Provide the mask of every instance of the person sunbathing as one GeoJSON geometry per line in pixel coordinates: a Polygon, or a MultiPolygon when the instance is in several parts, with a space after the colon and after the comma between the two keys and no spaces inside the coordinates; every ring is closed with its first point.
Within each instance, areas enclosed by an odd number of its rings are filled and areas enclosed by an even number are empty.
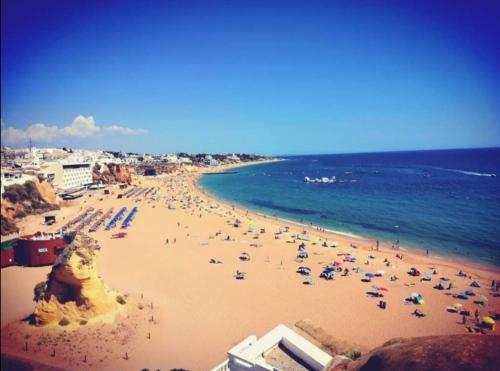
{"type": "Polygon", "coordinates": [[[424,317],[426,316],[423,312],[418,309],[417,309],[412,313],[419,318],[424,317]]]}

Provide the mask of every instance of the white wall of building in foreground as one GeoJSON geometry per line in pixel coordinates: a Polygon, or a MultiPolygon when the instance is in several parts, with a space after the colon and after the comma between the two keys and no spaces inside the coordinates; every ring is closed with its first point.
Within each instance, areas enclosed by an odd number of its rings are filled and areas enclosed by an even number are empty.
{"type": "Polygon", "coordinates": [[[266,354],[280,344],[300,359],[312,369],[318,371],[322,370],[332,361],[332,357],[298,334],[287,327],[281,324],[259,339],[255,336],[250,336],[228,351],[228,359],[224,362],[212,369],[212,371],[262,371],[266,370],[273,371],[274,367],[266,363],[264,356],[266,354]]]}

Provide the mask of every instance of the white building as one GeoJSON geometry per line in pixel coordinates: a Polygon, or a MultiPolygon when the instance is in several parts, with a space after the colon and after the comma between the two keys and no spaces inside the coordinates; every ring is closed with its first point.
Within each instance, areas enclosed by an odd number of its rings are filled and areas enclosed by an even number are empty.
{"type": "Polygon", "coordinates": [[[92,164],[87,162],[70,162],[55,161],[51,162],[45,162],[42,166],[41,171],[46,178],[48,182],[58,189],[65,190],[72,188],[81,186],[92,183],[92,164]]]}
{"type": "Polygon", "coordinates": [[[62,164],[63,185],[62,189],[67,189],[81,186],[86,185],[92,183],[92,169],[90,163],[73,163],[69,164],[62,164]]]}
{"type": "Polygon", "coordinates": [[[176,164],[180,163],[178,156],[174,154],[169,154],[165,156],[164,157],[164,158],[167,163],[171,163],[176,164]]]}
{"type": "Polygon", "coordinates": [[[228,359],[216,367],[211,371],[263,371],[267,370],[272,371],[283,369],[312,370],[319,371],[325,369],[332,361],[332,357],[298,334],[287,327],[281,324],[259,339],[253,335],[248,337],[227,352],[228,359]]]}
{"type": "Polygon", "coordinates": [[[234,153],[230,155],[227,158],[232,161],[236,162],[240,162],[240,158],[235,154],[234,153]]]}

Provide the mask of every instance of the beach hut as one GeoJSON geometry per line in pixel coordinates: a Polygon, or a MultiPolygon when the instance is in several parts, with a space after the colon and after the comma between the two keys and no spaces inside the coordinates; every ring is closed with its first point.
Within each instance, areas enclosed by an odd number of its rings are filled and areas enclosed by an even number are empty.
{"type": "Polygon", "coordinates": [[[28,266],[37,266],[50,265],[54,263],[58,256],[64,249],[67,243],[62,235],[50,234],[43,234],[39,232],[37,234],[20,237],[15,247],[15,259],[18,264],[28,266]]]}
{"type": "Polygon", "coordinates": [[[17,239],[12,239],[7,241],[1,242],[1,268],[13,265],[16,263],[15,258],[14,247],[15,243],[16,245],[17,239]]]}
{"type": "Polygon", "coordinates": [[[56,221],[56,216],[54,215],[46,215],[44,218],[44,224],[47,225],[51,225],[55,223],[56,221]]]}

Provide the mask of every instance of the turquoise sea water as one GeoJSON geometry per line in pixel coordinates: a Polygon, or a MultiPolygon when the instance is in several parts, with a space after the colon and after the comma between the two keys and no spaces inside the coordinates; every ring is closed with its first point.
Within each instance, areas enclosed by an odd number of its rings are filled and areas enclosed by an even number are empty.
{"type": "Polygon", "coordinates": [[[451,255],[500,267],[500,149],[481,149],[477,150],[456,150],[301,156],[286,157],[286,161],[238,168],[236,174],[203,176],[199,184],[209,192],[222,199],[259,212],[299,222],[310,223],[330,229],[388,241],[400,240],[401,245],[430,250],[432,254],[443,256],[451,255]],[[336,176],[337,182],[332,184],[313,184],[303,182],[306,176],[311,178],[336,176]]]}

